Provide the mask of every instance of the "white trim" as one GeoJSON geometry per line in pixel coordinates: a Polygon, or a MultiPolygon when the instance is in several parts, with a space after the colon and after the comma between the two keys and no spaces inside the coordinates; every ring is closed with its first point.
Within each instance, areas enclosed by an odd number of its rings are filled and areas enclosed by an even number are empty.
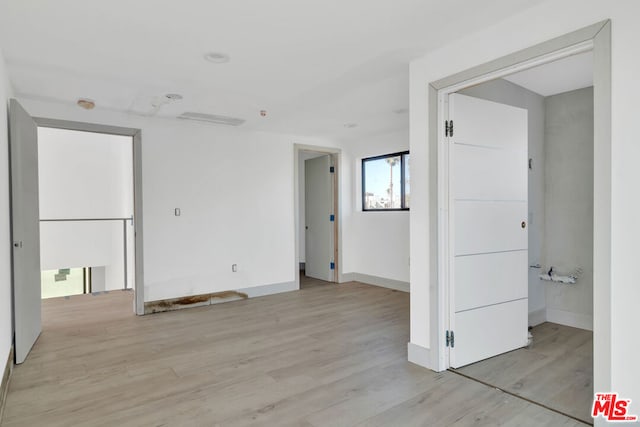
{"type": "Polygon", "coordinates": [[[391,279],[360,273],[353,272],[351,273],[346,273],[342,275],[343,282],[340,283],[351,281],[355,281],[371,285],[400,291],[410,293],[410,283],[393,279],[391,279]]]}
{"type": "Polygon", "coordinates": [[[546,318],[547,322],[555,323],[563,325],[593,331],[593,316],[584,314],[567,311],[547,308],[546,313],[546,318]]]}
{"type": "Polygon", "coordinates": [[[430,350],[426,348],[416,344],[410,342],[407,344],[408,360],[410,362],[426,368],[431,369],[431,357],[430,350]]]}
{"type": "Polygon", "coordinates": [[[457,92],[463,89],[500,78],[542,65],[546,64],[575,55],[587,52],[593,50],[594,43],[592,39],[537,57],[482,75],[442,89],[438,92],[449,94],[457,92]]]}
{"type": "MultiPolygon", "coordinates": [[[[609,33],[601,31],[610,27],[609,21],[604,21],[524,50],[445,78],[430,84],[428,104],[431,111],[434,107],[438,110],[434,118],[430,112],[429,123],[430,129],[437,129],[436,134],[430,133],[430,146],[436,145],[437,153],[437,234],[438,254],[436,254],[438,275],[436,286],[432,287],[431,295],[432,301],[437,301],[436,312],[431,314],[432,327],[430,338],[434,370],[441,371],[449,367],[448,353],[439,332],[448,329],[450,320],[451,262],[451,245],[452,237],[450,231],[449,180],[450,174],[448,145],[444,136],[443,121],[449,119],[448,98],[450,94],[462,89],[570,56],[592,50],[602,57],[603,65],[608,56],[610,47],[603,41],[609,33]],[[606,33],[604,37],[597,37],[601,32],[606,33]],[[583,37],[581,41],[575,41],[575,37],[583,37]]],[[[610,76],[594,72],[594,85],[601,85],[602,93],[610,93],[610,76]]],[[[595,175],[594,179],[610,180],[610,176],[595,175]]],[[[599,230],[607,224],[601,222],[593,225],[599,230]]],[[[594,378],[596,383],[602,384],[604,378],[594,378]]],[[[606,120],[606,117],[599,117],[595,120],[606,120]]],[[[600,260],[604,264],[605,253],[600,260]]],[[[594,276],[594,292],[596,288],[596,281],[594,276]]],[[[585,319],[581,319],[579,324],[584,324],[585,319]]],[[[610,311],[606,317],[610,319],[610,311]]]]}
{"type": "Polygon", "coordinates": [[[236,290],[239,292],[247,294],[249,298],[253,298],[258,297],[299,290],[299,284],[295,281],[290,282],[278,283],[258,286],[236,290]]]}
{"type": "Polygon", "coordinates": [[[0,374],[0,424],[2,421],[7,397],[14,365],[14,346],[12,345],[9,352],[6,363],[3,370],[0,374]]]}
{"type": "Polygon", "coordinates": [[[529,312],[528,317],[528,322],[529,326],[533,327],[541,324],[547,321],[547,313],[546,309],[543,308],[541,309],[529,312]]]}

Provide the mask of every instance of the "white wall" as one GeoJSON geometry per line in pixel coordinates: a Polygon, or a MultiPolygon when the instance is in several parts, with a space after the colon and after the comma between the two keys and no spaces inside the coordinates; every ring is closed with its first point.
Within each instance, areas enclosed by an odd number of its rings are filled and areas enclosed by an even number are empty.
{"type": "Polygon", "coordinates": [[[13,328],[12,309],[11,258],[10,216],[9,193],[9,164],[7,112],[7,101],[13,94],[7,76],[3,54],[0,49],[0,173],[2,177],[0,188],[0,242],[4,242],[0,246],[0,373],[3,371],[12,343],[13,328]]]}
{"type": "MultiPolygon", "coordinates": [[[[538,94],[503,79],[498,79],[463,90],[459,93],[527,109],[528,113],[528,156],[533,161],[533,166],[528,175],[528,191],[529,227],[528,231],[529,245],[529,265],[534,265],[542,262],[542,250],[545,219],[544,191],[545,187],[545,158],[544,153],[545,137],[545,118],[544,97],[538,94]]],[[[540,270],[529,268],[528,297],[528,308],[530,315],[530,325],[535,324],[544,319],[546,307],[545,287],[539,278],[540,270]]]]}
{"type": "MultiPolygon", "coordinates": [[[[363,212],[361,190],[361,162],[363,158],[403,151],[409,148],[408,130],[376,135],[363,140],[346,142],[343,151],[344,161],[348,166],[342,174],[345,191],[349,196],[343,206],[343,243],[345,247],[343,261],[343,273],[358,273],[405,282],[409,282],[409,211],[377,212],[363,212]]],[[[412,187],[414,178],[412,174],[412,187]]]]}
{"type": "MultiPolygon", "coordinates": [[[[38,128],[39,186],[40,219],[98,218],[129,218],[133,213],[133,186],[132,137],[48,128],[38,128]]],[[[104,289],[96,284],[93,291],[122,289],[124,285],[124,258],[123,221],[95,222],[40,222],[41,266],[43,270],[84,267],[105,267],[104,289]]],[[[127,283],[130,288],[134,286],[133,253],[133,227],[128,221],[128,249],[128,278],[127,283]]]]}
{"type": "Polygon", "coordinates": [[[545,214],[543,264],[547,269],[552,265],[558,274],[571,274],[578,269],[582,270],[576,284],[570,285],[546,282],[547,319],[552,322],[592,330],[593,316],[593,217],[594,189],[593,185],[594,165],[594,121],[593,86],[545,98],[545,214]]]}
{"type": "Polygon", "coordinates": [[[294,195],[293,146],[297,143],[320,146],[337,146],[329,141],[285,135],[258,132],[201,123],[141,117],[101,110],[86,111],[74,106],[21,98],[22,103],[30,114],[37,116],[129,127],[142,129],[142,181],[143,191],[145,300],[148,301],[266,285],[294,282],[298,271],[295,261],[294,195]],[[174,216],[174,208],[181,208],[181,217],[174,216]],[[233,273],[230,266],[238,263],[238,273],[233,273]]]}
{"type": "MultiPolygon", "coordinates": [[[[640,170],[637,166],[640,149],[633,126],[640,112],[637,101],[640,96],[640,56],[635,54],[640,33],[637,18],[640,14],[640,3],[634,0],[555,0],[536,5],[519,14],[474,34],[463,35],[457,40],[411,63],[410,74],[411,139],[413,186],[411,221],[411,254],[414,261],[411,266],[411,343],[428,349],[430,345],[430,306],[429,293],[432,262],[429,243],[431,239],[429,227],[431,219],[429,188],[428,123],[429,111],[427,99],[428,83],[606,19],[612,19],[612,131],[611,256],[611,332],[607,336],[596,337],[596,381],[611,368],[611,383],[596,383],[596,387],[605,387],[618,392],[636,402],[640,402],[640,364],[640,343],[630,338],[636,335],[640,317],[637,305],[640,300],[640,287],[637,282],[637,243],[640,239],[640,223],[637,219],[640,203],[636,186],[640,179],[640,170]],[[611,353],[597,353],[601,341],[606,348],[609,338],[611,343],[611,353]]],[[[608,324],[608,319],[594,318],[594,323],[608,324]]],[[[634,403],[634,413],[640,412],[634,403]]]]}
{"type": "Polygon", "coordinates": [[[38,135],[40,217],[44,219],[69,218],[94,218],[127,217],[133,214],[133,186],[132,137],[39,127],[38,135]]]}

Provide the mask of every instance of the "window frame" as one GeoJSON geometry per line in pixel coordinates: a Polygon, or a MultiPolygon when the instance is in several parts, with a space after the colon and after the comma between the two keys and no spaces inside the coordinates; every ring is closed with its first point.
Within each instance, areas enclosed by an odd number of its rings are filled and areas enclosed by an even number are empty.
{"type": "Polygon", "coordinates": [[[381,155],[364,158],[361,159],[361,206],[363,212],[378,212],[401,211],[409,211],[411,208],[406,206],[406,199],[405,188],[406,184],[405,179],[406,164],[405,160],[405,156],[410,154],[409,150],[404,151],[381,155]],[[366,208],[365,203],[366,184],[365,175],[366,169],[365,162],[385,159],[393,157],[400,157],[400,192],[401,208],[366,208]]]}

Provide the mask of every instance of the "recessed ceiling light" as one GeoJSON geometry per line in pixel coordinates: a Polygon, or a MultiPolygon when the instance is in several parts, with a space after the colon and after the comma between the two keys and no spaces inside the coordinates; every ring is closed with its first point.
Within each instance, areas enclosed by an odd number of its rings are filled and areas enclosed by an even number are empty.
{"type": "Polygon", "coordinates": [[[209,52],[204,55],[204,58],[208,61],[214,63],[220,64],[222,63],[226,63],[230,61],[230,59],[229,55],[223,53],[217,52],[209,52]]]}
{"type": "Polygon", "coordinates": [[[343,125],[345,126],[343,127],[348,128],[354,128],[358,126],[356,123],[347,123],[343,125]]]}
{"type": "Polygon", "coordinates": [[[95,102],[92,100],[84,98],[81,98],[77,100],[77,105],[84,109],[89,110],[93,109],[95,106],[95,102]]]}

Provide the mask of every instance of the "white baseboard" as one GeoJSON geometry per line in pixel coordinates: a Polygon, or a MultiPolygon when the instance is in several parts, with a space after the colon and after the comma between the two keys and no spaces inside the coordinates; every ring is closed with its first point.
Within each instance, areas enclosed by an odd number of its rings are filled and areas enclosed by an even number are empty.
{"type": "Polygon", "coordinates": [[[281,293],[293,291],[299,289],[299,285],[294,281],[288,282],[265,285],[255,287],[239,289],[238,292],[247,294],[249,298],[253,298],[263,296],[281,293]]]}
{"type": "Polygon", "coordinates": [[[408,356],[408,361],[415,364],[428,369],[431,369],[431,359],[430,350],[426,348],[416,344],[410,342],[407,344],[408,356]]]}
{"type": "Polygon", "coordinates": [[[561,310],[547,308],[546,313],[546,319],[548,322],[560,324],[567,326],[593,331],[593,316],[561,310]]]}
{"type": "Polygon", "coordinates": [[[541,324],[547,321],[547,313],[546,309],[542,309],[536,310],[528,313],[528,325],[533,327],[541,324]]]}
{"type": "Polygon", "coordinates": [[[410,292],[410,286],[409,282],[407,282],[370,275],[359,273],[354,272],[350,273],[346,273],[342,274],[342,282],[355,281],[367,284],[396,290],[404,292],[410,292]]]}
{"type": "Polygon", "coordinates": [[[1,424],[4,411],[10,381],[13,368],[14,356],[14,350],[13,346],[11,346],[7,360],[1,376],[0,377],[0,422],[1,424]]]}
{"type": "Polygon", "coordinates": [[[148,314],[210,305],[264,296],[297,290],[299,289],[298,283],[294,281],[253,287],[219,292],[152,301],[144,302],[145,309],[143,313],[148,314]]]}

